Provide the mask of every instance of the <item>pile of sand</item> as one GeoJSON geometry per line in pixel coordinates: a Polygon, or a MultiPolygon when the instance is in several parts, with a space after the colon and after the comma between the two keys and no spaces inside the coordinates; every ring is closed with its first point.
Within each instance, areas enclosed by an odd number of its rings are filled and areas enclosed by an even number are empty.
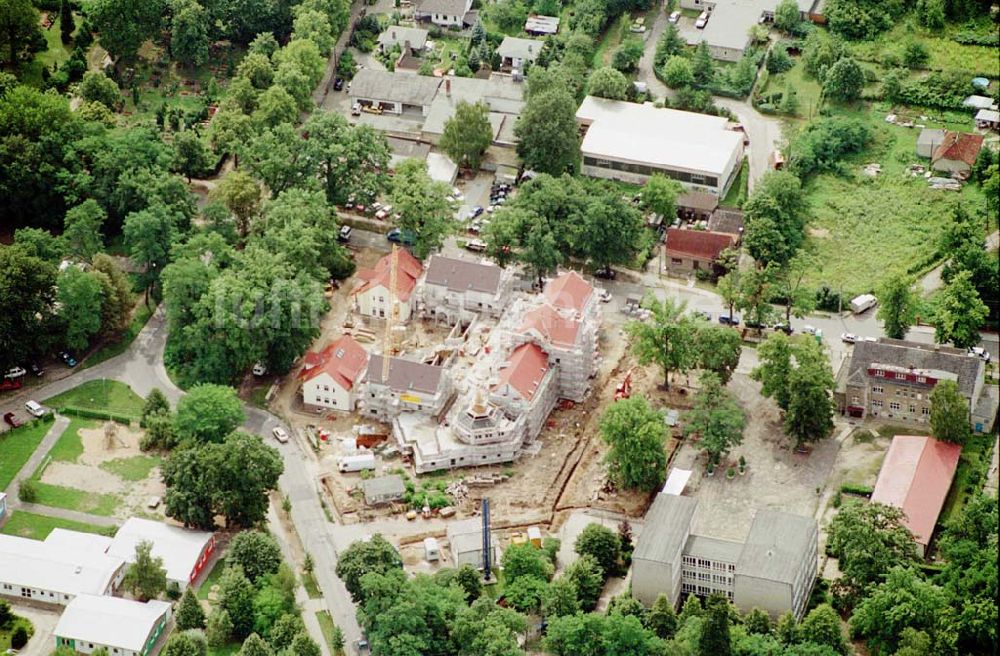
{"type": "Polygon", "coordinates": [[[142,454],[139,445],[143,432],[126,426],[118,425],[112,443],[112,448],[106,448],[105,427],[102,423],[100,427],[92,429],[82,428],[78,431],[82,442],[84,451],[79,461],[83,464],[90,465],[97,465],[105,461],[134,456],[142,454]]]}

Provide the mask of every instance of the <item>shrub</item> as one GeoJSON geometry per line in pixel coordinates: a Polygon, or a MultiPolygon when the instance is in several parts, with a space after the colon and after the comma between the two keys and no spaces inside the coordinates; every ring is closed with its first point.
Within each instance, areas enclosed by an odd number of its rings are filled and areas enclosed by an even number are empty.
{"type": "Polygon", "coordinates": [[[873,492],[872,488],[867,486],[847,483],[846,483],[841,486],[840,493],[857,495],[866,497],[870,497],[873,492]]]}
{"type": "Polygon", "coordinates": [[[37,501],[38,494],[36,485],[34,479],[27,479],[20,482],[18,489],[18,497],[21,502],[28,503],[33,503],[37,501]]]}
{"type": "Polygon", "coordinates": [[[22,625],[18,625],[12,633],[10,640],[11,648],[16,650],[21,649],[27,644],[29,637],[28,630],[22,625]]]}
{"type": "Polygon", "coordinates": [[[58,412],[64,415],[113,421],[127,426],[131,425],[134,418],[129,416],[113,413],[106,411],[70,406],[64,406],[58,409],[58,412]]]}

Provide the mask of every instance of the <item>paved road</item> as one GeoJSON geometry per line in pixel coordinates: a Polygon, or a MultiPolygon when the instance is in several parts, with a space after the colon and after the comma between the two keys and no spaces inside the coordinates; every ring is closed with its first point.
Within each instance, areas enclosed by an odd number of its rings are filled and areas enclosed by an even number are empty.
{"type": "Polygon", "coordinates": [[[655,17],[646,39],[643,55],[638,66],[637,80],[645,83],[649,92],[657,99],[671,97],[672,93],[656,76],[654,70],[654,59],[657,42],[668,24],[667,17],[661,3],[657,2],[650,11],[655,13],[655,17]]]}
{"type": "Polygon", "coordinates": [[[712,99],[717,106],[726,108],[735,114],[746,130],[750,140],[748,151],[750,167],[749,190],[753,190],[755,182],[769,170],[768,158],[782,138],[782,123],[780,119],[763,115],[746,102],[730,98],[716,96],[712,99]]]}

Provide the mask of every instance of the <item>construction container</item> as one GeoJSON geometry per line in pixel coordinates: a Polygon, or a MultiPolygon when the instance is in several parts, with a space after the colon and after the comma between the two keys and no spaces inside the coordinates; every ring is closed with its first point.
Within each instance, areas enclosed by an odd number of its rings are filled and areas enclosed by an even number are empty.
{"type": "Polygon", "coordinates": [[[374,453],[368,452],[355,455],[340,456],[337,462],[339,471],[343,473],[346,472],[356,472],[364,470],[374,470],[376,467],[376,459],[374,453]]]}
{"type": "Polygon", "coordinates": [[[527,530],[527,534],[528,540],[532,545],[540,549],[542,545],[542,535],[540,529],[537,527],[529,527],[527,530]]]}
{"type": "Polygon", "coordinates": [[[435,562],[440,560],[440,547],[436,538],[432,537],[428,537],[423,540],[425,555],[425,559],[429,562],[435,562]]]}

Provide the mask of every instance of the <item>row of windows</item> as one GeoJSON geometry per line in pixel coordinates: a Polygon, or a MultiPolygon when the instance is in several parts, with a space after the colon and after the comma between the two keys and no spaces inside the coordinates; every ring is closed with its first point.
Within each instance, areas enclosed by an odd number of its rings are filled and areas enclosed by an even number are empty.
{"type": "Polygon", "coordinates": [[[621,171],[648,176],[659,173],[678,181],[714,187],[718,187],[718,178],[713,176],[706,176],[698,174],[656,167],[640,164],[629,163],[612,160],[601,159],[589,156],[584,156],[584,164],[610,170],[621,171]]]}
{"type": "MultiPolygon", "coordinates": [[[[907,374],[904,372],[895,372],[893,376],[896,380],[907,380],[907,374]]],[[[885,371],[880,369],[875,369],[873,372],[874,376],[881,377],[887,377],[885,371]]],[[[927,384],[927,378],[924,376],[916,376],[916,382],[923,384],[927,384]]]]}
{"type": "Polygon", "coordinates": [[[683,565],[690,567],[695,567],[725,572],[735,572],[735,564],[718,561],[712,561],[708,559],[698,558],[688,555],[684,555],[682,559],[683,565]]]}
{"type": "MultiPolygon", "coordinates": [[[[901,403],[894,401],[888,403],[889,409],[893,411],[900,411],[902,408],[901,403]]],[[[872,400],[872,410],[883,407],[883,402],[880,400],[872,400]]],[[[929,416],[930,412],[930,408],[926,406],[920,408],[921,415],[925,416],[929,416]]],[[[908,412],[914,415],[917,411],[917,407],[912,404],[908,406],[908,412]]]]}
{"type": "MultiPolygon", "coordinates": [[[[715,593],[721,592],[722,591],[715,590],[707,586],[684,583],[682,586],[682,592],[691,594],[695,594],[699,596],[705,597],[715,593]]],[[[730,590],[726,590],[725,594],[729,600],[733,600],[733,592],[730,590]]]]}

